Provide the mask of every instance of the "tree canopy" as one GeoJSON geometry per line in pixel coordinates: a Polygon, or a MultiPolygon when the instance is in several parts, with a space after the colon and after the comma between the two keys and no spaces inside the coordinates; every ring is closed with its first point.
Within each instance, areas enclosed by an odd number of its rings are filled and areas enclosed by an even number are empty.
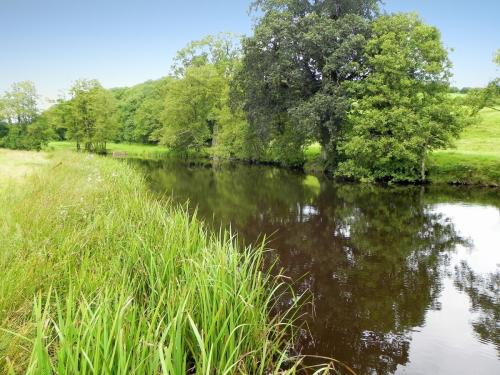
{"type": "Polygon", "coordinates": [[[76,141],[77,149],[80,150],[82,144],[86,151],[101,153],[106,153],[106,143],[113,140],[116,132],[117,124],[115,116],[116,106],[115,100],[111,93],[103,88],[97,80],[77,80],[69,91],[70,95],[70,101],[63,107],[64,111],[65,120],[68,126],[67,131],[68,138],[76,141]]]}
{"type": "Polygon", "coordinates": [[[186,150],[192,148],[198,150],[204,146],[211,146],[214,154],[218,155],[242,157],[245,149],[244,143],[246,124],[243,113],[239,109],[232,106],[230,100],[230,86],[239,67],[240,51],[239,44],[232,34],[218,34],[220,35],[207,37],[199,41],[192,42],[178,53],[173,68],[175,78],[168,85],[164,101],[164,108],[161,118],[162,128],[155,133],[161,143],[178,150],[186,150]]]}
{"type": "Polygon", "coordinates": [[[16,149],[33,149],[40,150],[45,143],[51,138],[52,134],[44,116],[40,116],[39,103],[39,96],[33,82],[29,81],[23,81],[12,84],[11,89],[7,91],[0,99],[0,146],[16,149]]]}
{"type": "Polygon", "coordinates": [[[364,72],[361,68],[362,51],[370,33],[369,18],[376,10],[376,1],[285,1],[268,0],[254,3],[265,12],[257,24],[253,36],[243,40],[243,66],[239,77],[244,88],[244,107],[247,112],[249,122],[266,146],[278,143],[286,155],[293,150],[299,153],[305,144],[318,140],[325,152],[325,158],[331,165],[335,165],[337,154],[336,145],[342,133],[344,120],[349,108],[349,99],[343,85],[347,81],[361,79],[364,72]]]}
{"type": "MultiPolygon", "coordinates": [[[[448,147],[475,113],[484,107],[497,108],[500,90],[497,79],[483,89],[469,89],[466,97],[455,98],[449,85],[450,67],[447,50],[443,48],[438,30],[422,22],[416,15],[379,13],[379,0],[255,0],[251,6],[257,16],[252,36],[244,37],[228,33],[222,33],[191,42],[177,53],[169,76],[126,88],[105,89],[95,80],[78,80],[70,90],[68,99],[60,100],[40,116],[36,104],[36,90],[27,82],[16,84],[0,101],[0,136],[3,145],[18,147],[13,140],[29,137],[40,139],[37,148],[50,137],[75,140],[78,149],[105,153],[107,141],[161,144],[178,151],[203,150],[215,158],[223,157],[301,167],[306,163],[305,149],[318,143],[322,154],[315,163],[330,174],[356,180],[412,181],[425,180],[427,155],[434,149],[448,147]],[[51,128],[53,135],[41,130],[51,128]],[[30,133],[27,124],[33,124],[30,133]]],[[[494,60],[500,64],[498,51],[494,60]]]]}
{"type": "Polygon", "coordinates": [[[465,123],[464,109],[449,96],[449,69],[451,65],[436,28],[426,25],[415,15],[398,14],[379,18],[372,23],[372,36],[365,48],[364,57],[367,76],[362,80],[349,83],[349,89],[355,99],[348,117],[348,130],[341,147],[345,160],[341,162],[337,175],[363,179],[405,181],[425,180],[425,164],[428,152],[433,149],[442,148],[449,145],[454,137],[458,136],[465,123]]]}

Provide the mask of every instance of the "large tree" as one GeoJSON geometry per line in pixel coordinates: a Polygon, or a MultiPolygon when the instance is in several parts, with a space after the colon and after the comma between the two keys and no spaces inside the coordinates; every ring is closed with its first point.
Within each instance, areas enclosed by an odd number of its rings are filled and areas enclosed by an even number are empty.
{"type": "Polygon", "coordinates": [[[38,107],[38,101],[39,97],[33,82],[29,81],[24,81],[12,84],[10,91],[5,92],[4,99],[4,114],[10,124],[15,124],[25,128],[35,120],[39,112],[38,107]]]}
{"type": "Polygon", "coordinates": [[[254,35],[243,42],[244,57],[242,69],[239,78],[243,87],[245,107],[253,132],[258,135],[266,148],[279,143],[284,154],[299,153],[306,142],[319,141],[324,149],[324,158],[332,168],[338,163],[337,144],[343,133],[343,125],[349,106],[349,96],[344,87],[344,82],[362,79],[367,72],[362,68],[363,60],[363,49],[370,34],[369,19],[376,13],[377,0],[310,1],[306,0],[260,0],[253,4],[264,12],[256,26],[254,35]]]}
{"type": "Polygon", "coordinates": [[[242,110],[230,106],[229,94],[230,84],[238,67],[240,56],[239,42],[233,34],[220,34],[216,36],[210,36],[198,41],[192,42],[178,53],[173,68],[175,79],[167,85],[164,109],[162,117],[163,126],[156,134],[160,142],[176,149],[185,150],[190,148],[199,149],[203,146],[211,146],[214,154],[223,154],[228,157],[236,153],[240,154],[241,150],[234,150],[242,146],[241,140],[245,133],[246,124],[242,110]]]}
{"type": "Polygon", "coordinates": [[[174,81],[169,85],[168,94],[165,101],[165,109],[162,117],[163,127],[159,134],[161,143],[178,150],[185,150],[189,148],[200,149],[204,144],[208,146],[213,137],[215,129],[215,115],[214,110],[216,106],[225,82],[223,77],[219,75],[217,69],[212,65],[206,64],[199,66],[192,66],[187,68],[182,78],[174,81]]]}
{"type": "Polygon", "coordinates": [[[442,44],[439,31],[435,28],[425,24],[414,13],[379,17],[372,25],[372,37],[366,46],[363,58],[367,75],[365,79],[352,82],[349,86],[355,100],[347,123],[349,127],[347,136],[340,149],[345,153],[346,160],[341,162],[337,174],[355,179],[409,181],[425,180],[426,160],[429,151],[448,146],[454,137],[458,136],[466,122],[466,108],[457,104],[449,95],[450,64],[446,50],[442,44]]]}

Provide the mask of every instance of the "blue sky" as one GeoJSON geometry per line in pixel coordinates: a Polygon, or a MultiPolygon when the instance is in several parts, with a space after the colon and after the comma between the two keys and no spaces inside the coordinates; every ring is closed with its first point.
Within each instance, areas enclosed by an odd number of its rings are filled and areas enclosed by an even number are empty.
{"type": "MultiPolygon", "coordinates": [[[[33,80],[43,98],[55,98],[77,78],[98,78],[105,87],[126,86],[167,75],[175,52],[188,42],[216,32],[229,31],[247,35],[251,33],[252,19],[247,12],[250,0],[41,0],[0,0],[0,92],[6,90],[14,81],[33,80]]],[[[456,50],[450,55],[454,65],[454,84],[461,86],[483,85],[499,74],[491,60],[494,51],[500,47],[500,0],[484,0],[473,2],[462,0],[386,0],[384,9],[391,12],[402,11],[417,11],[425,21],[440,28],[445,45],[456,50]]]]}

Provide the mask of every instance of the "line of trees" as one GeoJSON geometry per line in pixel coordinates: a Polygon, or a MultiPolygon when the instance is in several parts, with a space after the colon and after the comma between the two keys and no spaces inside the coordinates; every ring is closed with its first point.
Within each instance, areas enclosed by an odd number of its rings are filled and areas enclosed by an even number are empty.
{"type": "MultiPolygon", "coordinates": [[[[106,90],[96,81],[79,81],[71,88],[69,96],[38,116],[37,111],[28,121],[38,118],[50,127],[57,138],[75,140],[78,148],[94,152],[105,152],[108,141],[162,144],[179,151],[207,149],[214,157],[231,158],[259,162],[271,162],[288,166],[304,166],[305,148],[317,142],[321,147],[321,165],[327,171],[339,177],[360,180],[425,181],[427,156],[432,150],[449,146],[478,110],[485,106],[495,107],[500,96],[498,79],[482,90],[470,90],[466,100],[452,95],[449,82],[451,65],[437,28],[424,24],[415,14],[380,14],[378,0],[256,0],[251,5],[260,14],[252,36],[242,38],[231,34],[212,36],[191,43],[178,53],[170,76],[131,87],[106,90]]],[[[11,125],[26,123],[9,115],[11,125]]],[[[6,129],[0,126],[0,138],[6,129]]]]}
{"type": "Polygon", "coordinates": [[[33,83],[29,81],[14,83],[9,90],[5,92],[3,96],[0,96],[0,147],[16,149],[33,149],[40,150],[52,136],[51,128],[48,124],[45,116],[40,115],[38,107],[39,96],[33,83]]]}

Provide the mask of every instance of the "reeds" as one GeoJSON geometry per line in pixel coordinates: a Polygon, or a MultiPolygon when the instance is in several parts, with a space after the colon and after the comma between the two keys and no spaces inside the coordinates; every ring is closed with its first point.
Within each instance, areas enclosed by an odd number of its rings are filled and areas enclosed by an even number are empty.
{"type": "Polygon", "coordinates": [[[239,249],[233,237],[227,233],[213,234],[198,220],[181,208],[153,199],[149,194],[142,178],[132,167],[115,160],[67,153],[56,155],[51,164],[38,174],[8,187],[0,198],[0,306],[0,373],[59,374],[234,374],[294,373],[301,362],[288,356],[293,316],[271,316],[270,312],[280,285],[261,270],[264,248],[239,249]]]}

